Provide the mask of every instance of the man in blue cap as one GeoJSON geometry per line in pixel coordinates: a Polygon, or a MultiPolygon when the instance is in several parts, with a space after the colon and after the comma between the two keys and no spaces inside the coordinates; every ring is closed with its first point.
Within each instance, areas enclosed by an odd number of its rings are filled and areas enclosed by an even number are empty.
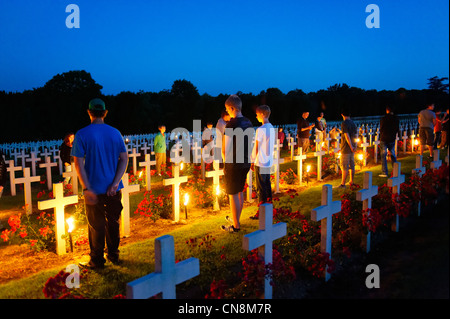
{"type": "Polygon", "coordinates": [[[90,101],[88,112],[92,124],[81,129],[76,133],[72,149],[72,154],[79,179],[83,189],[88,227],[88,231],[90,250],[90,261],[83,266],[90,268],[103,268],[106,261],[103,256],[106,238],[107,259],[116,264],[119,260],[120,224],[120,216],[122,209],[121,199],[122,179],[128,164],[128,153],[122,135],[117,129],[105,124],[104,119],[108,112],[105,107],[105,103],[97,98],[90,101]]]}

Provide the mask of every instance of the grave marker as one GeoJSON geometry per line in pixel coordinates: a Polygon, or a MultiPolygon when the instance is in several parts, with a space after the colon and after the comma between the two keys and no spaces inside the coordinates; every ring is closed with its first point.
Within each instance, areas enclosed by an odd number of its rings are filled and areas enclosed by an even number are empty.
{"type": "Polygon", "coordinates": [[[46,170],[47,186],[48,190],[52,190],[52,175],[51,168],[58,165],[55,163],[51,162],[51,160],[49,156],[46,156],[45,159],[45,163],[39,165],[40,168],[45,168],[46,170]]]}
{"type": "Polygon", "coordinates": [[[175,262],[174,238],[168,234],[155,239],[155,272],[135,280],[127,284],[127,299],[147,299],[161,292],[163,299],[176,299],[176,285],[188,280],[200,274],[199,260],[192,257],[183,261],[176,263],[175,262]]]}
{"type": "Polygon", "coordinates": [[[122,178],[123,187],[121,190],[122,195],[121,200],[123,208],[121,215],[121,221],[120,232],[122,237],[128,237],[130,234],[130,213],[129,194],[132,193],[137,192],[141,189],[139,184],[129,184],[129,177],[128,173],[125,173],[122,178]]]}
{"type": "MultiPolygon", "coordinates": [[[[415,169],[412,170],[412,174],[416,174],[419,178],[419,183],[421,184],[421,180],[422,176],[426,173],[426,167],[423,166],[423,158],[421,155],[417,155],[416,158],[416,164],[415,169]]],[[[420,216],[421,212],[421,201],[419,201],[418,204],[418,216],[420,216]]],[[[421,186],[420,184],[419,186],[419,198],[421,197],[420,192],[421,186]]]]}
{"type": "Polygon", "coordinates": [[[188,178],[187,176],[180,176],[179,173],[180,169],[179,165],[175,164],[172,164],[172,168],[173,178],[165,179],[163,181],[163,185],[165,186],[172,185],[172,197],[173,205],[174,221],[177,222],[179,221],[180,203],[180,199],[179,188],[181,183],[183,183],[187,182],[188,178]]]}
{"type": "MultiPolygon", "coordinates": [[[[400,194],[400,188],[401,184],[405,182],[405,175],[401,175],[401,163],[399,162],[395,162],[393,166],[393,177],[388,179],[388,187],[392,187],[392,193],[395,194],[400,194]]],[[[399,230],[399,216],[400,215],[396,214],[395,219],[395,221],[392,226],[392,230],[396,232],[400,231],[399,230]]]]}
{"type": "Polygon", "coordinates": [[[23,168],[19,166],[15,166],[15,164],[14,160],[10,160],[9,162],[9,166],[7,169],[8,173],[9,171],[10,183],[11,195],[14,196],[16,196],[16,186],[15,171],[21,171],[22,169],[23,168]]]}
{"type": "MultiPolygon", "coordinates": [[[[269,203],[266,203],[259,206],[259,230],[243,236],[243,249],[250,251],[257,248],[259,255],[263,257],[266,265],[273,262],[273,241],[286,235],[287,231],[287,223],[281,222],[273,225],[273,205],[269,203]]],[[[268,277],[265,280],[264,298],[268,299],[272,299],[272,289],[268,277]]]]}
{"type": "Polygon", "coordinates": [[[64,213],[65,206],[78,203],[78,195],[64,196],[63,182],[53,184],[53,199],[46,200],[42,201],[38,201],[38,210],[54,209],[55,223],[56,250],[57,255],[61,255],[66,254],[66,246],[65,241],[62,237],[65,233],[65,211],[64,213]]]}
{"type": "Polygon", "coordinates": [[[441,167],[442,163],[442,161],[440,159],[440,151],[441,150],[437,149],[433,151],[433,160],[430,164],[430,168],[435,169],[439,169],[441,167]]]}
{"type": "MultiPolygon", "coordinates": [[[[363,189],[356,193],[356,199],[363,202],[363,211],[366,211],[372,208],[372,198],[378,194],[378,186],[374,186],[372,183],[372,171],[368,171],[364,173],[363,189]]],[[[370,252],[370,243],[371,233],[369,230],[366,239],[366,252],[370,252]]],[[[368,214],[367,211],[363,214],[368,214]]]]}
{"type": "Polygon", "coordinates": [[[279,139],[277,139],[277,143],[275,145],[274,149],[274,153],[273,166],[272,166],[275,170],[275,194],[280,193],[279,186],[279,182],[280,176],[279,178],[280,173],[280,169],[279,165],[282,163],[284,163],[284,159],[280,158],[280,151],[282,146],[279,139]]]}
{"type": "Polygon", "coordinates": [[[156,160],[150,160],[151,156],[150,154],[145,154],[145,160],[144,162],[140,162],[139,165],[141,167],[145,167],[146,177],[146,190],[149,191],[151,190],[151,167],[152,165],[156,165],[156,160]]]}
{"type": "Polygon", "coordinates": [[[26,166],[23,170],[24,172],[23,176],[24,177],[15,179],[15,183],[18,184],[24,184],[24,192],[25,206],[25,210],[27,214],[31,214],[32,212],[32,200],[31,187],[31,183],[40,181],[40,176],[31,176],[30,173],[30,168],[26,166]]]}
{"type": "MultiPolygon", "coordinates": [[[[341,211],[341,201],[332,201],[332,186],[328,184],[322,185],[322,193],[321,206],[316,208],[311,211],[311,220],[316,221],[321,221],[321,253],[328,253],[331,259],[332,241],[332,215],[341,211]]],[[[325,270],[325,281],[328,281],[330,278],[330,273],[327,271],[328,265],[325,270]]]]}
{"type": "Polygon", "coordinates": [[[298,150],[298,155],[296,156],[292,159],[297,161],[297,172],[299,184],[299,186],[303,186],[302,180],[303,170],[303,160],[306,160],[307,156],[305,153],[303,156],[303,151],[302,147],[299,147],[298,150]]]}

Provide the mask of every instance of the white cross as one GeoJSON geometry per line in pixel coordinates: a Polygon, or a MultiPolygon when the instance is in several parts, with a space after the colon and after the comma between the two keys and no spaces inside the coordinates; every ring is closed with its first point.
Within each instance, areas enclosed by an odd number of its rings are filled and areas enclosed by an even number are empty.
{"type": "Polygon", "coordinates": [[[250,169],[247,175],[247,187],[247,201],[249,202],[253,202],[252,196],[253,190],[253,184],[252,186],[253,180],[253,171],[250,169]]]}
{"type": "MultiPolygon", "coordinates": [[[[259,255],[263,257],[265,264],[273,263],[273,241],[286,235],[287,231],[287,224],[282,222],[273,225],[273,205],[269,203],[266,203],[259,206],[259,230],[252,233],[248,234],[243,237],[243,249],[250,251],[257,248],[259,255]]],[[[272,299],[272,288],[268,279],[266,277],[265,282],[264,298],[268,299],[272,299]]]]}
{"type": "Polygon", "coordinates": [[[46,200],[42,201],[38,201],[38,210],[54,209],[55,223],[56,250],[57,255],[62,255],[66,253],[66,246],[65,241],[62,237],[65,233],[65,206],[78,203],[78,195],[72,195],[64,197],[63,182],[53,184],[53,199],[46,200]]]}
{"type": "Polygon", "coordinates": [[[139,148],[144,152],[144,155],[147,155],[148,151],[152,149],[149,147],[148,146],[147,142],[145,142],[142,144],[144,145],[139,148]]]}
{"type": "Polygon", "coordinates": [[[70,182],[72,186],[72,190],[74,194],[78,194],[78,175],[74,163],[72,163],[71,166],[71,170],[65,172],[61,175],[65,178],[70,178],[70,182]]]}
{"type": "Polygon", "coordinates": [[[413,174],[417,174],[420,178],[421,177],[425,174],[426,171],[426,167],[423,166],[423,157],[420,155],[416,155],[416,163],[415,167],[412,171],[413,174]]]}
{"type": "Polygon", "coordinates": [[[215,186],[219,185],[220,181],[220,176],[222,176],[224,175],[223,168],[221,171],[219,161],[215,160],[213,162],[213,170],[211,171],[206,171],[205,174],[206,177],[212,177],[213,179],[213,185],[215,186]]]}
{"type": "Polygon", "coordinates": [[[202,152],[201,141],[199,141],[196,139],[193,143],[191,147],[193,158],[193,163],[195,163],[197,164],[202,162],[201,156],[202,158],[202,152]]]}
{"type": "Polygon", "coordinates": [[[325,137],[327,148],[327,155],[329,155],[330,145],[331,138],[329,134],[330,133],[326,133],[326,139],[325,137]]]}
{"type": "Polygon", "coordinates": [[[121,190],[122,195],[121,197],[121,201],[123,208],[121,215],[121,237],[128,237],[130,234],[130,213],[129,194],[132,193],[137,192],[141,189],[139,184],[135,184],[129,185],[129,177],[128,173],[125,173],[122,178],[123,187],[121,190]]]}
{"type": "MultiPolygon", "coordinates": [[[[376,196],[378,193],[378,186],[374,186],[372,183],[372,171],[368,171],[364,173],[363,189],[357,192],[356,195],[356,199],[363,202],[363,211],[367,211],[367,210],[372,208],[372,197],[376,196]]],[[[369,230],[368,233],[366,237],[366,252],[370,252],[370,243],[371,233],[369,230]]],[[[367,212],[364,213],[367,214],[367,212]]]]}
{"type": "Polygon", "coordinates": [[[26,159],[26,162],[31,162],[31,170],[32,176],[36,176],[36,163],[42,160],[41,159],[40,157],[37,157],[37,152],[31,152],[31,157],[26,159]]]}
{"type": "MultiPolygon", "coordinates": [[[[321,221],[321,253],[328,253],[331,259],[332,241],[332,215],[341,211],[341,201],[332,201],[332,186],[328,184],[322,185],[322,193],[321,206],[314,208],[311,212],[311,220],[316,221],[321,221]]],[[[325,268],[325,280],[328,281],[331,276],[325,268]]]]}
{"type": "Polygon", "coordinates": [[[27,160],[25,159],[29,157],[30,156],[24,153],[26,152],[22,149],[21,153],[18,153],[17,158],[20,158],[21,160],[22,169],[23,168],[25,168],[26,161],[27,160]]]}
{"type": "Polygon", "coordinates": [[[10,181],[11,195],[14,196],[16,195],[16,188],[15,171],[21,171],[22,169],[23,168],[19,166],[15,166],[15,162],[14,160],[10,160],[9,162],[9,166],[7,169],[7,170],[9,173],[10,181]]]}
{"type": "Polygon", "coordinates": [[[277,139],[277,142],[274,147],[273,166],[275,170],[275,194],[280,193],[279,188],[279,182],[280,176],[279,178],[280,172],[280,166],[278,166],[282,163],[284,163],[284,159],[282,158],[280,158],[280,152],[281,146],[280,141],[281,140],[277,139]]]}
{"type": "Polygon", "coordinates": [[[51,162],[51,160],[49,156],[46,156],[45,159],[45,163],[39,165],[40,168],[44,168],[46,169],[47,185],[48,190],[52,190],[52,176],[51,167],[57,166],[57,163],[55,163],[51,162]]]}
{"type": "Polygon", "coordinates": [[[410,134],[411,140],[411,152],[414,152],[414,148],[415,144],[414,138],[417,136],[414,134],[414,130],[411,130],[411,136],[410,134]]]}
{"type": "Polygon", "coordinates": [[[24,184],[24,189],[25,209],[27,214],[31,214],[32,212],[32,200],[31,187],[31,183],[40,181],[40,176],[30,176],[30,168],[27,167],[23,169],[24,173],[22,178],[19,178],[15,179],[15,183],[18,184],[24,184]]]}
{"type": "MultiPolygon", "coordinates": [[[[395,194],[400,194],[400,188],[401,184],[405,182],[405,175],[401,175],[401,163],[399,162],[395,162],[393,166],[393,177],[388,179],[388,187],[392,187],[393,188],[392,193],[395,194]]],[[[399,230],[399,215],[397,214],[396,213],[395,224],[393,224],[393,230],[396,232],[400,231],[399,230]]]]}
{"type": "Polygon", "coordinates": [[[298,150],[298,155],[294,156],[292,159],[297,161],[297,172],[298,176],[299,186],[302,186],[303,165],[303,160],[306,160],[307,156],[305,153],[303,156],[303,151],[302,147],[299,147],[298,150]]]}
{"type": "Polygon", "coordinates": [[[182,161],[184,161],[184,156],[180,155],[183,151],[182,144],[180,141],[176,141],[174,145],[172,147],[170,151],[170,161],[176,164],[178,164],[182,161]]]}
{"type": "Polygon", "coordinates": [[[368,142],[367,143],[367,138],[365,137],[363,137],[363,143],[361,143],[361,145],[363,148],[363,166],[366,166],[367,162],[367,147],[370,146],[368,142]]]}
{"type": "Polygon", "coordinates": [[[433,151],[433,162],[430,163],[430,168],[435,169],[439,169],[441,166],[442,165],[442,161],[440,160],[439,149],[437,149],[433,151]]]}
{"type": "Polygon", "coordinates": [[[137,157],[141,155],[140,153],[137,153],[136,148],[133,148],[131,154],[128,155],[132,158],[133,170],[133,174],[137,175],[137,157]]]}
{"type": "Polygon", "coordinates": [[[406,153],[406,140],[408,139],[407,134],[407,133],[405,130],[402,137],[403,143],[403,152],[406,153]]]}
{"type": "Polygon", "coordinates": [[[141,167],[145,167],[146,177],[146,190],[149,191],[151,190],[151,166],[156,165],[156,160],[150,160],[151,156],[151,154],[145,154],[145,161],[143,162],[139,162],[139,166],[141,167]]]}
{"type": "Polygon", "coordinates": [[[163,186],[172,185],[172,197],[173,205],[174,221],[177,222],[179,221],[180,198],[179,189],[181,183],[183,183],[187,182],[188,178],[187,176],[179,176],[179,172],[180,168],[178,164],[172,164],[172,168],[173,178],[165,179],[163,181],[163,186]]]}
{"type": "Polygon", "coordinates": [[[373,142],[374,148],[374,163],[377,164],[378,156],[378,146],[380,143],[380,141],[378,139],[378,135],[379,134],[375,135],[375,141],[373,142]]]}
{"type": "Polygon", "coordinates": [[[127,299],[147,299],[161,292],[163,299],[176,299],[176,285],[199,275],[200,271],[199,260],[192,257],[181,262],[175,263],[174,238],[168,234],[155,239],[155,272],[135,280],[127,284],[127,299]]]}
{"type": "Polygon", "coordinates": [[[295,145],[297,144],[294,137],[289,137],[289,141],[288,143],[291,153],[291,160],[293,160],[294,154],[295,145]]]}
{"type": "MultiPolygon", "coordinates": [[[[412,169],[412,174],[416,174],[419,178],[419,183],[421,183],[421,178],[426,172],[426,167],[423,166],[423,158],[421,155],[417,155],[416,158],[416,164],[415,169],[412,169]]],[[[421,201],[419,201],[418,206],[418,216],[420,216],[421,212],[421,201]]],[[[420,198],[420,193],[421,185],[419,188],[419,196],[420,198]]]]}
{"type": "Polygon", "coordinates": [[[317,180],[320,181],[322,180],[322,156],[325,155],[326,152],[322,150],[320,137],[319,139],[318,135],[315,141],[316,141],[316,151],[312,154],[317,157],[317,180]]]}

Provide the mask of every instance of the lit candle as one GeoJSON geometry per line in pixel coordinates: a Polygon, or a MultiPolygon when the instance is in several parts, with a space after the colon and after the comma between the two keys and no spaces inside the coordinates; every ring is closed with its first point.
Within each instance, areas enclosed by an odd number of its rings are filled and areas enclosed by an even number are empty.
{"type": "Polygon", "coordinates": [[[69,240],[70,244],[71,252],[73,252],[73,245],[72,236],[72,232],[74,228],[74,219],[75,218],[71,217],[66,220],[66,221],[68,225],[69,240]]]}
{"type": "Polygon", "coordinates": [[[185,214],[186,219],[188,219],[187,214],[187,207],[189,199],[189,194],[187,193],[185,193],[184,198],[185,214]]]}

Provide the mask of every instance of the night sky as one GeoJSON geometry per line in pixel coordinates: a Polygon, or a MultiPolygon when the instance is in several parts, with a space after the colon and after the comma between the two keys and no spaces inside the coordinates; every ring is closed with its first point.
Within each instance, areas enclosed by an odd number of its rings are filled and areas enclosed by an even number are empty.
{"type": "Polygon", "coordinates": [[[292,1],[214,0],[159,0],[108,1],[92,0],[0,0],[0,90],[14,93],[41,87],[56,74],[74,70],[86,70],[103,88],[102,93],[115,95],[123,91],[137,92],[141,90],[153,92],[170,89],[176,79],[185,79],[192,82],[200,92],[214,95],[240,92],[257,94],[264,89],[276,87],[285,93],[299,88],[307,93],[325,89],[337,83],[342,83],[368,90],[425,89],[428,77],[449,77],[449,5],[447,0],[420,1],[416,0],[377,0],[373,1],[345,0],[292,1]],[[371,13],[366,12],[366,6],[373,3],[379,6],[380,28],[366,27],[366,19],[371,13]],[[72,3],[79,6],[79,28],[67,28],[65,19],[72,13],[65,10],[72,3]]]}

